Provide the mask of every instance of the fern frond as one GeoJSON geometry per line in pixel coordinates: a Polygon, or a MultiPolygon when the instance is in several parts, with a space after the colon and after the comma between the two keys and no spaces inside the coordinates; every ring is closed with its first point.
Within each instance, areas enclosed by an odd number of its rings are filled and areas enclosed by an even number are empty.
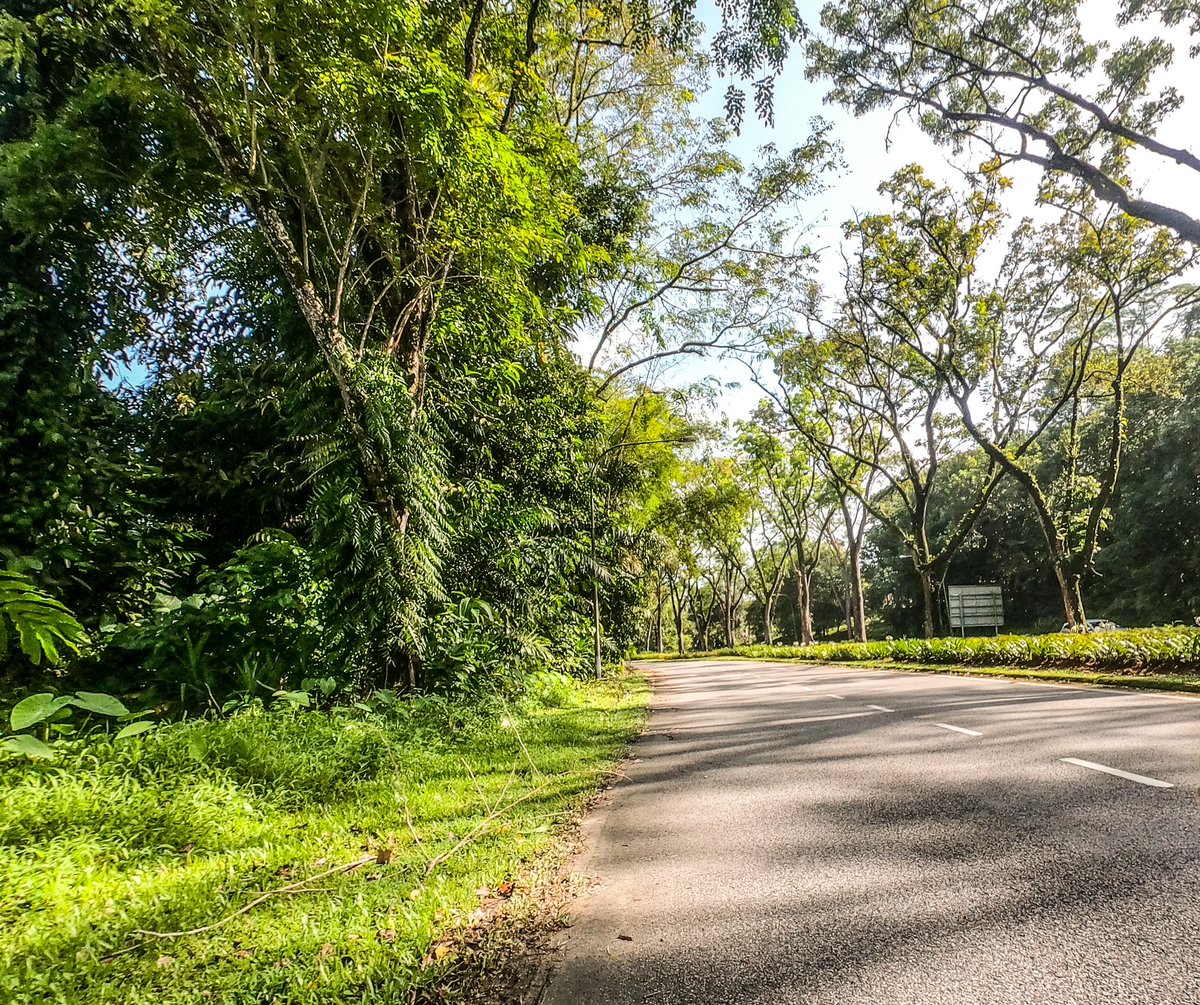
{"type": "Polygon", "coordinates": [[[60,647],[76,653],[87,640],[87,634],[84,628],[61,602],[45,593],[25,574],[12,571],[0,571],[0,656],[7,656],[11,635],[9,625],[17,636],[21,650],[36,666],[44,660],[51,664],[58,663],[62,656],[60,647]]]}

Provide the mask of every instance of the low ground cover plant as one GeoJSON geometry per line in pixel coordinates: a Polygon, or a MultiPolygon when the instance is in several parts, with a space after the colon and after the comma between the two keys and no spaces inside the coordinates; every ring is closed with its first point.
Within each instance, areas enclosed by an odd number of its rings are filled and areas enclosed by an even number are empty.
{"type": "Polygon", "coordinates": [[[223,716],[171,724],[120,742],[103,733],[62,747],[49,759],[0,754],[0,1000],[13,1003],[125,1003],[398,1002],[439,981],[455,957],[454,935],[487,897],[504,893],[529,858],[553,840],[556,830],[595,788],[641,723],[647,691],[638,680],[612,679],[581,685],[555,675],[534,700],[480,707],[437,698],[319,711],[285,702],[249,705],[223,716]]]}
{"type": "Polygon", "coordinates": [[[872,641],[864,643],[845,642],[802,646],[743,646],[719,651],[713,655],[803,659],[826,662],[891,660],[899,663],[1062,668],[1075,668],[1130,674],[1163,672],[1200,674],[1200,630],[1180,626],[1077,634],[1013,635],[872,641]]]}

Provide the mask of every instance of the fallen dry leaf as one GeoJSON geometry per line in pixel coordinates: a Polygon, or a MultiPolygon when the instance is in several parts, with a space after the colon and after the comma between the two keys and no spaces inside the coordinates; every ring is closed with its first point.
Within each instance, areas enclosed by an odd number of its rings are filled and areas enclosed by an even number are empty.
{"type": "Polygon", "coordinates": [[[376,938],[382,943],[387,944],[391,944],[395,942],[397,938],[397,934],[395,930],[390,928],[377,931],[376,938]]]}
{"type": "Polygon", "coordinates": [[[433,945],[422,961],[422,968],[426,969],[438,963],[448,959],[453,959],[454,955],[455,945],[452,941],[444,941],[433,945]]]}
{"type": "Polygon", "coordinates": [[[163,969],[173,966],[176,962],[174,958],[168,955],[162,955],[156,962],[156,967],[163,969]]]}

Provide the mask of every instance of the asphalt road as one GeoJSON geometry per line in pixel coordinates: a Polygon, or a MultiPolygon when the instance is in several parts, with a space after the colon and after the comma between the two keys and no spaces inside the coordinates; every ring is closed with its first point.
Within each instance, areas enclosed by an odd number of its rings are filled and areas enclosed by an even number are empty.
{"type": "Polygon", "coordinates": [[[711,659],[649,665],[657,681],[652,716],[624,777],[589,822],[591,850],[583,868],[596,882],[577,907],[541,1000],[546,1005],[737,1003],[836,1005],[1200,1005],[1200,701],[1177,696],[947,676],[711,659]]]}

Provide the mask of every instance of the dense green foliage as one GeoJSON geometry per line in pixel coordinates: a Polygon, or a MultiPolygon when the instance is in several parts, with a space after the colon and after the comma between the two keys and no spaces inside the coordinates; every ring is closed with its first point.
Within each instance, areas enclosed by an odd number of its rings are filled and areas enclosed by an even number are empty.
{"type": "Polygon", "coordinates": [[[36,665],[43,662],[57,663],[62,655],[59,648],[76,652],[87,637],[82,627],[64,605],[37,588],[28,575],[14,570],[0,571],[0,660],[8,655],[11,639],[18,640],[21,653],[36,665]]]}
{"type": "Polygon", "coordinates": [[[703,298],[655,278],[700,254],[708,272],[686,276],[689,285],[750,276],[777,209],[802,192],[826,153],[821,136],[750,171],[721,147],[728,130],[694,118],[694,75],[705,68],[685,37],[670,51],[658,46],[650,9],[549,10],[536,3],[505,11],[377,2],[353,5],[86,3],[22,0],[0,17],[0,433],[7,477],[0,489],[0,558],[7,562],[0,630],[15,629],[21,646],[0,646],[7,691],[90,687],[180,711],[330,680],[348,698],[381,687],[474,694],[520,691],[525,674],[548,663],[579,674],[615,659],[630,642],[645,527],[638,506],[668,474],[676,442],[688,434],[675,406],[638,384],[614,331],[605,337],[621,372],[583,367],[567,347],[578,331],[634,317],[649,328],[697,311],[703,298]],[[655,213],[686,190],[695,214],[670,247],[660,245],[655,213]],[[662,190],[649,168],[658,155],[676,158],[675,187],[662,190]],[[627,126],[629,112],[669,122],[665,133],[627,126]],[[34,625],[33,597],[43,610],[80,618],[34,625]],[[42,658],[80,650],[51,674],[42,658]]]}
{"type": "MultiPolygon", "coordinates": [[[[1200,477],[1195,451],[1186,445],[1200,437],[1200,388],[1196,381],[1196,339],[1190,335],[1143,354],[1127,397],[1129,438],[1116,491],[1104,518],[1110,529],[1084,582],[1089,617],[1103,617],[1123,625],[1192,624],[1200,608],[1196,574],[1200,557],[1194,525],[1200,477]]],[[[1043,541],[1031,512],[1014,485],[1001,485],[955,559],[950,582],[995,582],[1002,586],[1010,624],[1056,630],[1064,620],[1053,576],[1046,570],[1043,541]]],[[[920,628],[920,588],[910,564],[892,536],[881,529],[870,536],[872,597],[889,634],[916,634],[920,628]]],[[[1103,440],[1090,431],[1111,423],[1111,406],[1101,401],[1085,417],[1074,462],[1077,472],[1097,469],[1103,440]]],[[[1067,423],[1056,423],[1047,430],[1046,448],[1038,454],[1037,469],[1045,484],[1058,484],[1073,455],[1066,449],[1067,423]]],[[[956,518],[961,503],[950,497],[938,502],[931,519],[940,528],[956,518]]],[[[966,457],[957,466],[979,465],[979,457],[966,457]]]]}
{"type": "Polygon", "coordinates": [[[965,192],[934,183],[914,164],[880,187],[892,204],[889,212],[860,216],[846,224],[842,292],[821,302],[804,294],[791,302],[792,322],[774,326],[759,353],[758,385],[765,395],[753,417],[708,445],[706,462],[676,481],[664,531],[673,544],[678,570],[664,569],[666,596],[657,585],[646,646],[663,650],[663,620],[675,621],[672,648],[709,647],[714,637],[729,646],[747,640],[809,642],[822,631],[860,641],[887,634],[936,636],[947,628],[946,586],[997,582],[1004,596],[1007,625],[1026,630],[1085,629],[1089,618],[1145,625],[1194,624],[1196,543],[1192,521],[1198,486],[1194,451],[1183,444],[1200,436],[1194,360],[1200,289],[1189,279],[1197,261],[1169,234],[1097,205],[1086,193],[1061,191],[1048,222],[1009,221],[1001,201],[1008,181],[988,167],[965,192]],[[986,262],[1004,240],[1008,243],[997,265],[986,262]]]}

